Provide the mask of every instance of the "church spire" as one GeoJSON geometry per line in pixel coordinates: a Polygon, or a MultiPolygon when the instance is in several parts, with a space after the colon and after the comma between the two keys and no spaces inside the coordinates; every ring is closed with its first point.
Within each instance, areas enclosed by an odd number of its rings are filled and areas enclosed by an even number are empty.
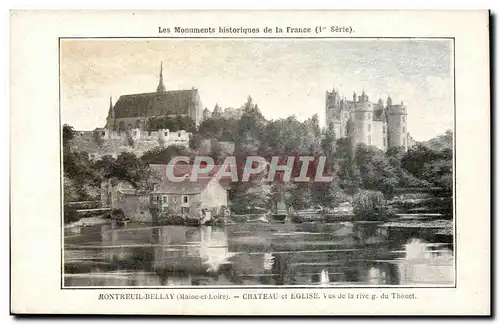
{"type": "Polygon", "coordinates": [[[108,115],[109,118],[114,118],[114,110],[112,102],[112,96],[110,96],[109,108],[108,115]]]}
{"type": "Polygon", "coordinates": [[[157,89],[157,92],[165,92],[165,87],[163,83],[163,61],[161,61],[160,73],[160,77],[159,82],[157,89]]]}

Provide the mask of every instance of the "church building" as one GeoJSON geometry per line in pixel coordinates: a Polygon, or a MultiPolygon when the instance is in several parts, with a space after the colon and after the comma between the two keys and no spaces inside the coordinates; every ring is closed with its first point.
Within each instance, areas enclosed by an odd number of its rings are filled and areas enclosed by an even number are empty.
{"type": "Polygon", "coordinates": [[[116,131],[121,132],[132,129],[149,130],[148,122],[151,118],[182,116],[190,116],[197,125],[202,121],[203,108],[198,89],[194,88],[186,90],[166,90],[163,81],[163,64],[161,63],[159,79],[159,83],[155,92],[138,94],[121,95],[115,105],[110,98],[110,105],[106,124],[106,128],[110,131],[116,131]]]}

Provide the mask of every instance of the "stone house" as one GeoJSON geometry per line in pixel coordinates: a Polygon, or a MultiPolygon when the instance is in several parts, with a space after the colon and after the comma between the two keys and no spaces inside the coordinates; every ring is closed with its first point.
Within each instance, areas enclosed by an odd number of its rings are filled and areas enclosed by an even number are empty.
{"type": "Polygon", "coordinates": [[[204,178],[199,178],[193,182],[188,178],[180,182],[174,182],[166,178],[156,185],[151,195],[151,203],[157,206],[161,212],[166,212],[174,214],[181,214],[195,216],[200,215],[203,209],[207,214],[214,215],[220,213],[221,209],[227,207],[228,203],[228,191],[219,182],[217,178],[213,177],[208,177],[204,178]]]}
{"type": "Polygon", "coordinates": [[[108,180],[101,183],[101,201],[102,207],[108,207],[112,209],[120,209],[123,211],[126,218],[134,221],[151,222],[152,220],[152,216],[149,207],[149,198],[147,194],[137,193],[136,189],[130,184],[128,182],[108,180]]]}

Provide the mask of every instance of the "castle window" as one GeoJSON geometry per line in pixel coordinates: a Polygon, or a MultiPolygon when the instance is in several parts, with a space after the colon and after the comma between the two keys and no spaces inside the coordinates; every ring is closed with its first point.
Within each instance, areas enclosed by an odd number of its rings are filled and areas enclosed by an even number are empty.
{"type": "Polygon", "coordinates": [[[148,136],[151,136],[151,131],[148,131],[148,136]]]}
{"type": "Polygon", "coordinates": [[[402,128],[402,132],[405,133],[406,132],[405,127],[404,125],[402,128]]]}
{"type": "Polygon", "coordinates": [[[168,132],[164,132],[164,136],[168,136],[168,132]]]}
{"type": "Polygon", "coordinates": [[[369,120],[371,118],[371,114],[369,113],[367,115],[369,120]]]}
{"type": "Polygon", "coordinates": [[[368,132],[372,131],[371,130],[371,124],[368,124],[368,132]]]}
{"type": "Polygon", "coordinates": [[[386,139],[384,136],[383,142],[384,148],[386,145],[386,139]]]}
{"type": "Polygon", "coordinates": [[[405,139],[403,136],[402,141],[403,146],[405,146],[405,139]]]}
{"type": "Polygon", "coordinates": [[[178,132],[178,137],[181,137],[181,132],[178,132]]]}
{"type": "Polygon", "coordinates": [[[402,116],[402,121],[405,122],[405,116],[402,116]]]}
{"type": "Polygon", "coordinates": [[[387,133],[386,132],[386,127],[387,126],[383,125],[383,134],[387,133]]]}
{"type": "Polygon", "coordinates": [[[371,136],[369,136],[368,139],[368,145],[371,145],[371,136]]]}

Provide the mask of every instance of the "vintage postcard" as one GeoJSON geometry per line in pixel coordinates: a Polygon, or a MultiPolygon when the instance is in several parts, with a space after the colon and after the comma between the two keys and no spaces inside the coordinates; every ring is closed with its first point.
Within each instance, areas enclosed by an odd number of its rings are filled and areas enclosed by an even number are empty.
{"type": "Polygon", "coordinates": [[[77,12],[13,11],[11,15],[11,135],[12,186],[11,233],[11,313],[67,314],[258,315],[490,315],[490,160],[489,19],[487,11],[233,11],[77,12]]]}

